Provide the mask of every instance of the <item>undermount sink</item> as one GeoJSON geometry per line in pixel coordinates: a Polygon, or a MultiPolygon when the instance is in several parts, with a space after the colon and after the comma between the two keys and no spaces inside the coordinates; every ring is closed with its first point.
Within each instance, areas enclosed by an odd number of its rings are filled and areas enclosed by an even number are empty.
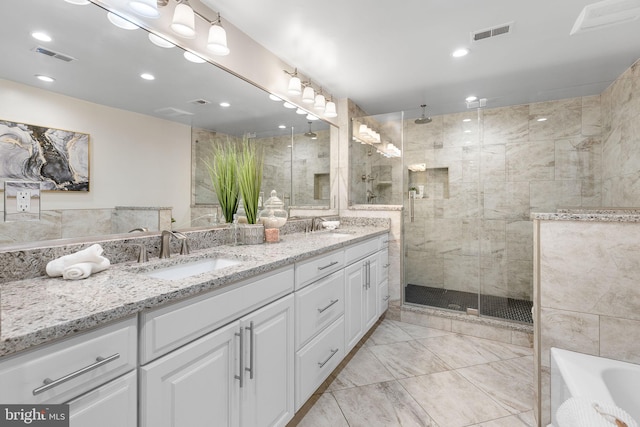
{"type": "Polygon", "coordinates": [[[167,280],[175,280],[182,279],[208,272],[211,272],[239,264],[241,261],[217,257],[215,258],[207,258],[157,269],[143,273],[147,276],[167,280]]]}

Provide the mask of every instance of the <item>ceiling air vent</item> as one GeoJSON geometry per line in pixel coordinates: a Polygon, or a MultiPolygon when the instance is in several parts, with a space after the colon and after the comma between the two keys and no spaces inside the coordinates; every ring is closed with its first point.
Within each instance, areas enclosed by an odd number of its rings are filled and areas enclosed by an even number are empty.
{"type": "Polygon", "coordinates": [[[603,28],[618,24],[635,20],[640,16],[640,0],[605,0],[585,6],[578,17],[570,33],[570,35],[586,31],[603,28]]]}
{"type": "Polygon", "coordinates": [[[37,46],[31,50],[35,51],[34,52],[46,55],[63,61],[68,62],[75,61],[76,59],[70,56],[57,52],[50,50],[40,46],[37,46]]]}
{"type": "Polygon", "coordinates": [[[485,39],[509,33],[514,23],[508,23],[504,24],[490,28],[477,31],[472,33],[472,41],[476,42],[485,39]]]}

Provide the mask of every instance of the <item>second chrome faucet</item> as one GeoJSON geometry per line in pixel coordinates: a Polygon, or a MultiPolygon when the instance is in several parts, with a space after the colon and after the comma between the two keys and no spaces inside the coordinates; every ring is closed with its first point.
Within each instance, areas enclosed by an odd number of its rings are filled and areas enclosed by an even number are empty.
{"type": "Polygon", "coordinates": [[[160,253],[159,258],[169,258],[171,253],[170,248],[170,244],[171,236],[175,237],[181,242],[180,253],[182,255],[189,254],[190,251],[187,238],[184,234],[180,232],[167,230],[163,230],[161,234],[161,242],[160,253]]]}

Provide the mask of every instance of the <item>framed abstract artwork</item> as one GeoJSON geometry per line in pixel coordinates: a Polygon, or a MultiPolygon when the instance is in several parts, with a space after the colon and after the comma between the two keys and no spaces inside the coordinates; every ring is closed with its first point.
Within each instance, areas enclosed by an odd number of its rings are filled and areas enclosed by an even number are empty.
{"type": "Polygon", "coordinates": [[[0,120],[0,183],[7,181],[31,181],[40,182],[40,189],[46,191],[89,191],[89,134],[34,125],[0,120]]]}

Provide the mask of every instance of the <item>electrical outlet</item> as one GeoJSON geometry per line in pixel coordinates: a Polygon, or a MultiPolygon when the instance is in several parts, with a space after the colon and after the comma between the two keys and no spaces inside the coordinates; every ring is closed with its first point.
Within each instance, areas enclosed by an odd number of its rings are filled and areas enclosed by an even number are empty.
{"type": "Polygon", "coordinates": [[[31,204],[31,192],[28,190],[24,190],[20,191],[17,191],[17,212],[29,212],[31,204]]]}

